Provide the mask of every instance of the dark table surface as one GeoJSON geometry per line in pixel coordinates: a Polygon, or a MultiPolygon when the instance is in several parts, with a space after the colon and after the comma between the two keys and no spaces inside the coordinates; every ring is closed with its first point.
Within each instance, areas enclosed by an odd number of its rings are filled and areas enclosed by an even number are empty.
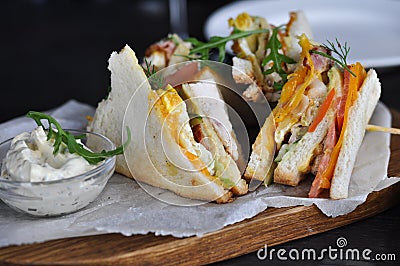
{"type": "MultiPolygon", "coordinates": [[[[0,8],[1,48],[1,88],[0,122],[25,114],[29,110],[47,110],[58,106],[71,98],[96,106],[106,93],[109,82],[109,73],[107,69],[107,60],[111,52],[120,49],[127,43],[136,51],[138,58],[142,58],[145,50],[148,45],[166,36],[170,31],[168,1],[153,0],[149,1],[121,1],[101,0],[83,1],[62,0],[58,1],[32,0],[30,1],[3,1],[0,8]]],[[[280,245],[274,248],[293,249],[312,248],[319,249],[335,244],[338,237],[345,237],[352,248],[369,248],[378,253],[394,253],[400,262],[400,205],[378,215],[350,225],[324,233],[280,245]]],[[[216,9],[230,1],[222,1],[188,0],[187,7],[189,35],[203,40],[203,26],[206,18],[216,9]]],[[[381,100],[391,108],[400,110],[399,92],[400,74],[400,67],[377,69],[383,88],[381,100]]],[[[268,264],[298,264],[298,262],[266,261],[258,260],[256,252],[219,263],[223,265],[268,264]]],[[[335,265],[372,265],[377,262],[336,261],[319,261],[314,264],[335,265]]]]}

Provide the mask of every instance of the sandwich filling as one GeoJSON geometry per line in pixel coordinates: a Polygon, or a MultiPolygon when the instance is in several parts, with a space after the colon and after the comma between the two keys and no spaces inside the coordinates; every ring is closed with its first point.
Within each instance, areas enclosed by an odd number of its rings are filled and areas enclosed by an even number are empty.
{"type": "Polygon", "coordinates": [[[165,90],[152,91],[149,95],[151,100],[157,99],[154,104],[154,108],[157,108],[162,115],[163,122],[163,126],[172,133],[175,142],[178,143],[181,148],[181,153],[190,160],[194,167],[200,171],[206,176],[210,177],[210,180],[213,180],[212,176],[214,175],[214,164],[212,158],[212,154],[202,145],[194,140],[193,134],[189,125],[185,121],[185,116],[181,114],[187,111],[185,105],[175,90],[169,84],[165,90]]]}
{"type": "Polygon", "coordinates": [[[266,19],[258,16],[251,16],[245,12],[240,14],[235,18],[229,19],[229,26],[233,27],[234,29],[244,31],[262,29],[269,29],[269,31],[248,36],[234,41],[232,49],[236,56],[233,59],[233,65],[235,69],[232,73],[236,83],[251,84],[243,93],[244,97],[250,100],[255,101],[259,100],[260,94],[260,90],[270,102],[275,102],[279,99],[281,86],[286,80],[286,75],[291,73],[295,70],[300,58],[301,48],[298,43],[297,36],[303,33],[312,39],[311,29],[303,12],[299,11],[297,12],[291,12],[289,21],[285,27],[277,26],[268,23],[266,19]],[[283,55],[286,58],[278,66],[274,66],[274,59],[283,55]],[[255,82],[249,83],[249,79],[243,78],[243,72],[255,82]]]}
{"type": "Polygon", "coordinates": [[[331,63],[325,58],[313,57],[309,51],[315,49],[306,36],[302,35],[299,42],[303,49],[301,55],[303,64],[299,66],[295,72],[288,77],[288,81],[284,86],[282,90],[281,97],[273,112],[276,125],[275,140],[277,145],[277,149],[280,149],[285,140],[289,135],[288,144],[297,142],[305,133],[316,115],[317,110],[328,93],[328,89],[323,80],[322,73],[326,73],[331,63]]]}
{"type": "Polygon", "coordinates": [[[348,71],[344,69],[343,78],[344,83],[343,86],[343,94],[339,97],[337,97],[333,107],[335,111],[336,118],[329,128],[328,133],[324,142],[324,153],[319,155],[320,161],[317,173],[310,190],[309,197],[318,197],[325,191],[330,189],[331,183],[334,173],[334,171],[342,145],[344,137],[344,133],[349,120],[349,113],[350,109],[356,100],[357,98],[358,92],[362,86],[366,76],[366,72],[364,68],[360,63],[356,63],[348,67],[356,76],[354,76],[348,71]]]}
{"type": "Polygon", "coordinates": [[[187,108],[188,112],[191,116],[190,124],[196,141],[204,146],[213,156],[215,173],[228,189],[232,187],[233,194],[240,195],[247,193],[247,184],[241,178],[241,174],[235,161],[238,157],[238,149],[235,144],[236,144],[231,135],[232,127],[225,109],[225,105],[215,84],[210,83],[196,82],[198,83],[182,84],[178,90],[180,96],[184,99],[187,104],[187,108]]]}
{"type": "Polygon", "coordinates": [[[154,107],[158,109],[164,119],[163,123],[170,131],[181,148],[181,153],[193,164],[194,168],[200,171],[212,181],[231,191],[236,195],[246,194],[247,190],[247,185],[241,178],[239,170],[230,155],[226,153],[223,146],[208,119],[199,115],[193,115],[193,106],[187,106],[178,93],[172,86],[168,85],[165,89],[160,89],[156,91],[152,91],[149,96],[150,101],[155,100],[154,107]],[[191,114],[188,120],[188,113],[191,114]]]}

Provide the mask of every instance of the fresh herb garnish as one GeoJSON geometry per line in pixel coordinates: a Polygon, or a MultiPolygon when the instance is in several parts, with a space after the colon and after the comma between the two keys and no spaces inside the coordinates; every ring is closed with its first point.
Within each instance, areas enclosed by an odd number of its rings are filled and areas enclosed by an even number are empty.
{"type": "Polygon", "coordinates": [[[195,113],[189,113],[190,120],[191,119],[197,119],[202,120],[203,119],[202,115],[195,113]]]}
{"type": "Polygon", "coordinates": [[[107,93],[104,98],[106,101],[108,99],[109,95],[110,94],[112,89],[111,85],[109,85],[107,89],[107,93]]]}
{"type": "Polygon", "coordinates": [[[268,55],[264,58],[261,64],[263,67],[272,61],[273,63],[270,69],[263,72],[264,75],[268,75],[275,72],[281,77],[281,81],[278,82],[274,82],[273,87],[277,90],[281,90],[283,86],[287,81],[288,74],[286,72],[282,67],[282,63],[293,64],[297,62],[289,57],[279,52],[282,48],[282,45],[278,38],[278,33],[282,26],[279,27],[275,27],[272,31],[272,33],[267,45],[266,48],[270,50],[268,55]]]}
{"type": "Polygon", "coordinates": [[[191,119],[196,119],[200,121],[204,120],[202,119],[204,118],[200,115],[198,115],[194,117],[191,119]]]}
{"type": "Polygon", "coordinates": [[[203,117],[201,115],[197,114],[189,114],[189,118],[190,117],[189,123],[192,128],[197,125],[201,124],[203,120],[203,117]]]}
{"type": "Polygon", "coordinates": [[[254,34],[265,33],[269,31],[269,29],[260,29],[247,31],[243,31],[235,28],[232,34],[226,37],[214,36],[210,38],[209,42],[204,42],[200,41],[195,38],[189,38],[184,41],[189,42],[195,47],[191,49],[189,55],[194,55],[198,54],[201,56],[198,58],[192,58],[195,59],[209,59],[210,55],[210,49],[218,49],[218,61],[223,62],[225,58],[225,48],[228,41],[230,41],[242,38],[247,37],[254,34]]]}
{"type": "Polygon", "coordinates": [[[130,143],[131,137],[131,133],[129,128],[127,127],[128,140],[122,145],[114,150],[108,151],[104,151],[97,153],[90,151],[84,148],[82,144],[76,141],[78,139],[83,139],[84,135],[75,136],[68,132],[63,130],[61,126],[54,118],[49,115],[39,112],[29,111],[26,116],[33,119],[37,125],[42,127],[46,130],[45,126],[42,124],[41,120],[47,120],[49,125],[47,132],[47,140],[54,138],[55,140],[53,145],[54,149],[53,154],[55,155],[59,152],[61,143],[64,143],[67,147],[70,153],[75,153],[83,157],[87,161],[91,164],[95,164],[100,162],[107,158],[115,155],[122,154],[126,146],[130,143]],[[55,127],[53,129],[52,125],[55,127]]]}
{"type": "Polygon", "coordinates": [[[144,69],[146,77],[148,78],[155,74],[157,71],[156,72],[155,68],[154,64],[153,66],[151,62],[147,61],[147,58],[144,59],[145,63],[145,67],[144,69]]]}
{"type": "Polygon", "coordinates": [[[165,83],[165,78],[161,75],[163,74],[155,75],[157,72],[154,65],[152,65],[151,61],[149,62],[146,58],[144,59],[145,63],[145,69],[144,67],[145,74],[148,79],[149,82],[153,89],[159,89],[163,87],[165,83]]]}
{"type": "Polygon", "coordinates": [[[330,59],[334,61],[338,64],[355,77],[357,76],[348,68],[347,59],[350,49],[351,48],[347,46],[347,42],[343,45],[339,42],[337,38],[335,38],[336,44],[327,40],[328,45],[324,44],[321,46],[339,56],[339,59],[336,58],[326,53],[319,51],[315,50],[311,50],[310,53],[312,53],[320,55],[330,59]]]}

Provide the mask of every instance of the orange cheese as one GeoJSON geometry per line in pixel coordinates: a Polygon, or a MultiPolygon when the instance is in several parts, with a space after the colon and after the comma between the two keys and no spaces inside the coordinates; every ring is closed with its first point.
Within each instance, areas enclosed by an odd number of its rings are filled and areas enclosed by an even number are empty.
{"type": "Polygon", "coordinates": [[[302,48],[301,56],[301,60],[305,60],[306,64],[299,67],[295,72],[288,76],[288,80],[283,87],[279,104],[273,111],[276,123],[283,121],[297,106],[299,104],[306,89],[310,84],[315,74],[314,71],[314,66],[309,52],[312,48],[312,46],[306,35],[302,34],[299,43],[302,48]]]}
{"type": "Polygon", "coordinates": [[[165,90],[152,91],[149,95],[149,101],[151,102],[155,101],[154,106],[162,115],[164,120],[166,118],[165,124],[169,129],[176,142],[181,146],[181,150],[185,156],[189,159],[193,166],[197,169],[202,173],[211,179],[211,175],[206,166],[205,163],[200,160],[199,156],[192,153],[185,149],[180,142],[179,129],[178,131],[179,117],[181,114],[177,107],[184,102],[177,92],[171,85],[167,85],[165,90]]]}
{"type": "Polygon", "coordinates": [[[186,150],[185,149],[184,154],[191,162],[196,168],[196,169],[201,170],[199,171],[208,177],[211,177],[211,175],[206,166],[200,159],[198,156],[186,150]]]}

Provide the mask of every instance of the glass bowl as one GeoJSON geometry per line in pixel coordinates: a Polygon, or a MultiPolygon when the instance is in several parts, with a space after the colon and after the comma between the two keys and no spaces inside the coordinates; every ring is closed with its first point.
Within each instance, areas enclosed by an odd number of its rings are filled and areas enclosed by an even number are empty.
{"type": "MultiPolygon", "coordinates": [[[[27,213],[34,216],[56,216],[74,212],[86,206],[97,198],[102,191],[115,169],[116,158],[114,156],[106,159],[98,164],[94,169],[79,175],[59,180],[38,182],[14,181],[0,177],[0,199],[13,209],[27,213]]],[[[107,138],[99,134],[80,130],[66,130],[75,135],[84,135],[87,137],[80,140],[90,149],[95,152],[107,151],[115,149],[115,145],[107,138]],[[89,142],[86,138],[90,135],[89,142]]],[[[12,139],[8,139],[0,144],[0,169],[11,143],[12,139]]]]}

